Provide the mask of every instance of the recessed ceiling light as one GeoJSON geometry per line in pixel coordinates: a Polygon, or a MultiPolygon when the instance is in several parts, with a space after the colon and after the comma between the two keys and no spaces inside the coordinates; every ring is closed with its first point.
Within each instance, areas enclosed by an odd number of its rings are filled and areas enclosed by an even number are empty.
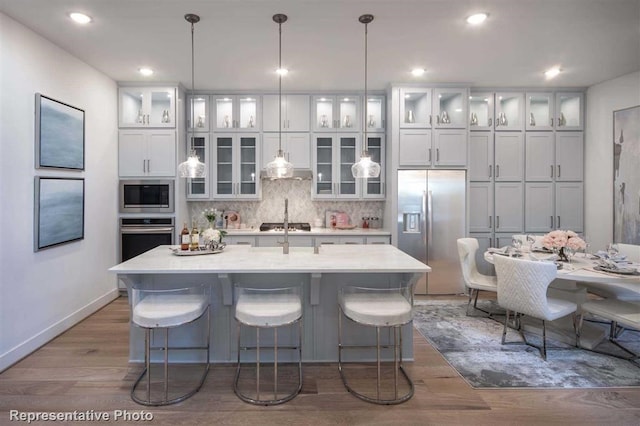
{"type": "Polygon", "coordinates": [[[411,97],[411,95],[409,94],[405,94],[405,99],[410,99],[411,97]]]}
{"type": "Polygon", "coordinates": [[[487,13],[478,13],[471,15],[466,18],[466,22],[472,25],[477,25],[482,23],[487,19],[488,15],[487,13]]]}
{"type": "Polygon", "coordinates": [[[154,74],[154,73],[153,69],[146,67],[143,67],[138,69],[138,71],[144,76],[150,76],[154,74]]]}
{"type": "Polygon", "coordinates": [[[562,70],[558,67],[554,67],[550,69],[544,72],[547,79],[550,79],[556,77],[562,70]]]}
{"type": "Polygon", "coordinates": [[[421,76],[425,73],[425,69],[423,68],[414,68],[411,72],[413,76],[417,77],[421,76]]]}
{"type": "Polygon", "coordinates": [[[288,73],[288,69],[284,68],[280,68],[276,70],[276,73],[282,76],[287,75],[288,73]]]}
{"type": "Polygon", "coordinates": [[[76,22],[80,24],[87,24],[91,22],[92,22],[92,18],[89,16],[85,14],[77,12],[73,12],[69,14],[69,17],[76,22]]]}

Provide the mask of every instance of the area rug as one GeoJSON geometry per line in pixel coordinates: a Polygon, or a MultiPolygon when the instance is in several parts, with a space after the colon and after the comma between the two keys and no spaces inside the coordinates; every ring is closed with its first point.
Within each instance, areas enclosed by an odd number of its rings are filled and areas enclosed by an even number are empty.
{"type": "MultiPolygon", "coordinates": [[[[640,367],[629,361],[576,348],[547,339],[547,362],[542,359],[537,349],[523,345],[501,345],[502,324],[489,318],[466,316],[466,302],[435,300],[431,301],[414,301],[414,326],[445,358],[472,387],[479,388],[572,388],[640,386],[640,367]],[[555,349],[548,346],[562,348],[555,349]]],[[[618,340],[638,353],[640,349],[640,332],[625,331],[618,340]]],[[[521,336],[515,331],[510,329],[507,335],[507,341],[519,341],[521,336]]],[[[605,341],[597,349],[615,351],[616,347],[605,341]]],[[[495,302],[483,301],[484,304],[495,302]]]]}

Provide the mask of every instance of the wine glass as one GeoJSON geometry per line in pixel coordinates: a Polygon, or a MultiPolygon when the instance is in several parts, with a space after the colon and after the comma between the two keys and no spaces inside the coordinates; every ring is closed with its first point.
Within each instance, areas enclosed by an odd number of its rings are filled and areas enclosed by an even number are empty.
{"type": "Polygon", "coordinates": [[[522,241],[518,238],[512,238],[512,245],[514,249],[514,254],[518,254],[520,251],[522,245],[522,241]]]}
{"type": "Polygon", "coordinates": [[[563,247],[563,251],[568,260],[568,263],[571,264],[571,260],[575,254],[576,252],[577,251],[573,248],[568,246],[563,247]]]}
{"type": "Polygon", "coordinates": [[[607,253],[610,259],[613,258],[618,255],[619,251],[618,246],[618,244],[614,243],[609,243],[607,247],[607,253]]]}
{"type": "Polygon", "coordinates": [[[534,235],[529,234],[529,235],[526,236],[527,244],[528,242],[529,251],[532,252],[533,250],[533,246],[535,242],[536,239],[534,235]]]}

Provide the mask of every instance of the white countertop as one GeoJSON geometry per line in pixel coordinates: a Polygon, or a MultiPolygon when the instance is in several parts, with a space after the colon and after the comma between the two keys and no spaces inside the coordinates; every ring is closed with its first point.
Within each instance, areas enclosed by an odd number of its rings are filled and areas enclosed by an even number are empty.
{"type": "MultiPolygon", "coordinates": [[[[292,237],[295,236],[391,236],[391,231],[383,229],[362,228],[346,229],[318,228],[314,227],[309,231],[290,231],[288,235],[292,237]]],[[[225,230],[229,236],[245,235],[266,236],[275,234],[278,235],[283,235],[285,231],[261,231],[256,228],[242,228],[238,229],[225,229],[225,230]]]]}
{"type": "Polygon", "coordinates": [[[228,245],[222,253],[193,256],[177,256],[172,253],[168,245],[158,247],[109,269],[109,271],[119,274],[160,274],[183,273],[218,273],[222,274],[235,273],[423,273],[430,272],[431,268],[391,245],[359,245],[355,250],[353,245],[338,245],[322,246],[318,254],[314,254],[314,247],[290,247],[290,254],[284,255],[281,247],[252,247],[244,245],[228,245]]]}

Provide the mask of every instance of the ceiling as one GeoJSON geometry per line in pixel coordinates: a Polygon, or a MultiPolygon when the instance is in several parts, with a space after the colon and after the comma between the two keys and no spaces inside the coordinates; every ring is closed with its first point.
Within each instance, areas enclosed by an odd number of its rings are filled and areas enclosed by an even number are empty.
{"type": "Polygon", "coordinates": [[[195,27],[195,90],[277,90],[278,28],[271,18],[274,13],[286,13],[290,18],[282,27],[283,65],[291,71],[283,80],[283,91],[312,90],[362,90],[364,83],[364,25],[358,22],[360,14],[371,13],[376,18],[369,26],[368,82],[370,90],[382,90],[390,83],[464,83],[478,87],[583,87],[640,70],[640,0],[241,0],[0,0],[0,10],[117,81],[181,82],[187,88],[191,87],[190,26],[182,17],[187,13],[197,13],[202,19],[195,27]],[[463,18],[476,11],[487,11],[491,16],[482,26],[470,27],[463,18]],[[93,22],[85,26],[76,25],[66,15],[72,11],[81,11],[93,17],[93,22]],[[558,64],[564,72],[552,80],[545,80],[543,71],[558,64]],[[157,72],[151,77],[143,77],[136,71],[142,66],[149,66],[157,72]],[[413,77],[409,70],[419,66],[428,70],[422,77],[413,77]]]}

